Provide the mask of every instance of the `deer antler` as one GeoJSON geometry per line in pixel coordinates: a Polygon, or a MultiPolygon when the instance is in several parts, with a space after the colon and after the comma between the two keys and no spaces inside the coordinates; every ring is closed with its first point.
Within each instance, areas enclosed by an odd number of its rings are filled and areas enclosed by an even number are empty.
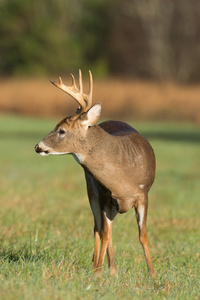
{"type": "Polygon", "coordinates": [[[73,117],[73,119],[76,119],[83,113],[88,109],[91,107],[92,103],[93,82],[92,74],[90,70],[89,72],[89,76],[90,78],[89,85],[89,93],[87,94],[83,93],[83,89],[82,76],[81,70],[79,68],[79,89],[77,88],[74,76],[73,74],[70,74],[72,78],[72,86],[67,86],[64,84],[63,83],[61,77],[59,77],[59,83],[55,83],[54,81],[50,80],[51,83],[74,98],[78,103],[79,105],[78,109],[76,113],[73,117]]]}

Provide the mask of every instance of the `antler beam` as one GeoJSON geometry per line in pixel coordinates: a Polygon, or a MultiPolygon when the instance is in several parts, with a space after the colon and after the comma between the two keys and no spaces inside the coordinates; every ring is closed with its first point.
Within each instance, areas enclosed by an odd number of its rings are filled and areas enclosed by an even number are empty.
{"type": "Polygon", "coordinates": [[[93,80],[91,71],[89,71],[89,93],[87,94],[83,93],[82,73],[80,69],[79,70],[79,89],[78,89],[76,84],[74,75],[72,74],[70,74],[72,78],[72,86],[66,86],[63,82],[60,76],[59,79],[59,83],[55,83],[54,81],[50,80],[51,83],[60,89],[65,92],[77,101],[79,105],[77,112],[74,117],[77,116],[78,116],[83,113],[91,107],[92,103],[93,84],[93,80]]]}

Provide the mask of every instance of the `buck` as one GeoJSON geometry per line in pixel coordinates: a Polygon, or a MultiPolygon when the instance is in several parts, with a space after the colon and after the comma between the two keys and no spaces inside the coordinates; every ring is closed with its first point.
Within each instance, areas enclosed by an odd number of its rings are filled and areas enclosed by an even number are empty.
{"type": "Polygon", "coordinates": [[[108,264],[110,269],[110,273],[115,275],[117,271],[114,256],[112,241],[112,224],[114,219],[118,213],[122,214],[134,207],[139,231],[139,239],[142,244],[150,276],[154,276],[154,270],[150,255],[146,225],[148,204],[148,192],[154,180],[155,174],[155,158],[153,150],[148,141],[137,131],[126,123],[115,121],[106,121],[98,125],[95,125],[100,116],[102,104],[98,103],[92,106],[93,81],[91,72],[89,70],[89,94],[83,93],[82,75],[79,69],[79,88],[77,87],[74,76],[71,73],[72,81],[72,86],[65,86],[59,76],[59,84],[51,81],[54,85],[74,98],[78,103],[78,108],[75,114],[60,121],[52,131],[40,142],[35,146],[35,150],[38,154],[46,156],[52,154],[57,155],[68,154],[72,154],[75,159],[84,169],[87,186],[87,191],[91,208],[94,216],[94,236],[95,242],[93,260],[93,269],[96,275],[100,276],[106,252],[107,252],[108,264]]]}

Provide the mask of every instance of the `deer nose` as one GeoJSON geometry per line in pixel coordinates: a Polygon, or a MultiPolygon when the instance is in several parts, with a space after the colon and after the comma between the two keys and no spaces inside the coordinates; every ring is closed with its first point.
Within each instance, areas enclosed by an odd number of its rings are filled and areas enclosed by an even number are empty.
{"type": "Polygon", "coordinates": [[[39,146],[39,145],[38,143],[35,147],[35,151],[38,153],[42,152],[42,150],[39,146]]]}

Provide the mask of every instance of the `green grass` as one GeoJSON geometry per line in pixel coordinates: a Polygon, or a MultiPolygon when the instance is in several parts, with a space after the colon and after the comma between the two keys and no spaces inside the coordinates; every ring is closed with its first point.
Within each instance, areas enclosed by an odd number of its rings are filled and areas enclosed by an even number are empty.
{"type": "Polygon", "coordinates": [[[138,235],[134,211],[118,216],[113,225],[113,238],[115,255],[118,271],[118,277],[109,277],[106,260],[101,278],[95,279],[92,273],[93,235],[93,219],[87,198],[83,172],[80,166],[69,156],[56,156],[42,157],[34,153],[34,145],[44,137],[55,125],[55,121],[0,115],[0,147],[1,151],[0,170],[0,226],[1,230],[0,245],[0,281],[1,299],[128,299],[146,298],[151,299],[199,299],[200,290],[199,286],[200,264],[200,238],[199,234],[200,222],[199,214],[200,208],[199,196],[200,192],[200,140],[199,127],[190,124],[138,123],[133,125],[149,139],[155,151],[157,162],[156,180],[149,196],[148,229],[151,254],[156,273],[155,279],[149,279],[141,246],[138,240],[138,235]]]}

